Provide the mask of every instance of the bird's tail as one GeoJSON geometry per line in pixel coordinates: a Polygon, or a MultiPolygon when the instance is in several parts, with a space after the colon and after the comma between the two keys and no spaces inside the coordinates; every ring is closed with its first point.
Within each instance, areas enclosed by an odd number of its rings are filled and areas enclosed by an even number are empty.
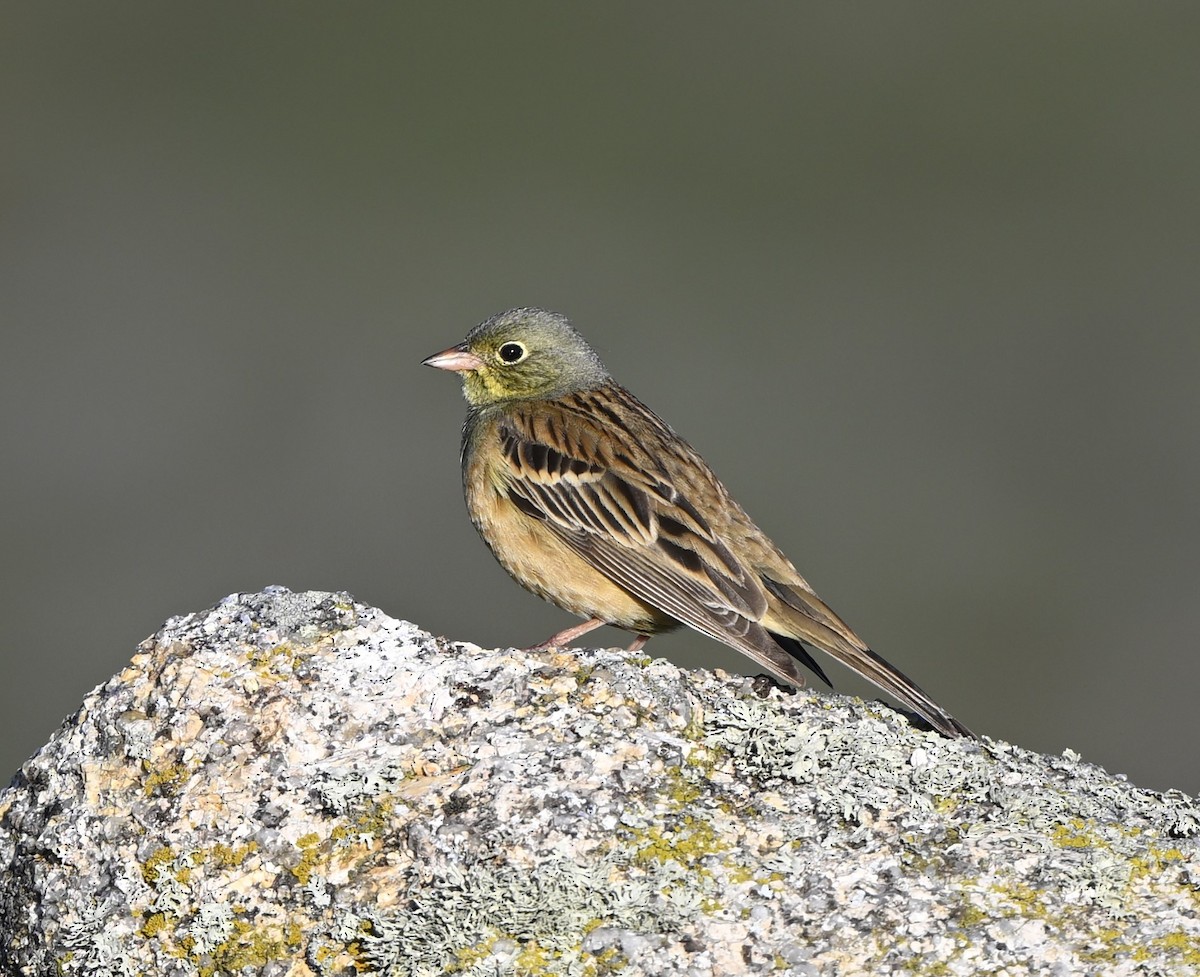
{"type": "MultiPolygon", "coordinates": [[[[764,625],[770,632],[778,632],[786,638],[804,642],[830,655],[923,717],[935,729],[947,736],[975,738],[975,734],[941,707],[910,679],[872,650],[815,594],[763,578],[767,589],[781,602],[772,608],[764,625]]],[[[788,644],[780,642],[786,650],[788,644]]]]}

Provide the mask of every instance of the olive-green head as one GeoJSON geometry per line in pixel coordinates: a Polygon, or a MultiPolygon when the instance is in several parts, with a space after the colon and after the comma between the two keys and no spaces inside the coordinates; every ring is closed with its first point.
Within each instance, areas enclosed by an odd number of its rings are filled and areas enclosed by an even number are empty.
{"type": "Polygon", "coordinates": [[[510,400],[549,398],[596,386],[608,379],[608,374],[596,353],[562,315],[535,308],[520,308],[497,315],[474,327],[462,343],[425,359],[423,364],[461,373],[464,396],[474,408],[510,400]]]}

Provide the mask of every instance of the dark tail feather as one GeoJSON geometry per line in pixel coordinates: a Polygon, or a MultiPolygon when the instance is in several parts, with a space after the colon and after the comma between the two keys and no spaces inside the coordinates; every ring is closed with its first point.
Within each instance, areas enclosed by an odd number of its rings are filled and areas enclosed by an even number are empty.
{"type": "Polygon", "coordinates": [[[977,738],[974,733],[940,706],[909,678],[869,648],[854,648],[838,641],[824,650],[918,713],[936,730],[950,737],[977,738]]]}
{"type": "Polygon", "coordinates": [[[832,690],[834,686],[818,663],[797,639],[774,632],[768,632],[773,640],[778,644],[789,654],[814,673],[826,686],[832,690]]]}
{"type": "Polygon", "coordinates": [[[947,736],[977,738],[971,731],[942,708],[908,677],[867,647],[833,611],[815,594],[795,586],[783,584],[763,574],[762,579],[766,589],[782,603],[774,609],[799,637],[789,638],[772,635],[780,646],[821,675],[802,648],[799,655],[792,649],[802,640],[835,658],[922,716],[933,728],[947,736]]]}

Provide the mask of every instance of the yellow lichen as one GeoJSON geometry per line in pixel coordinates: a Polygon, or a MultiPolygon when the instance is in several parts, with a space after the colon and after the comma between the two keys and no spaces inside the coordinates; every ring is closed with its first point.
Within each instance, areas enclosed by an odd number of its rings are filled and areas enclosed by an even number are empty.
{"type": "Polygon", "coordinates": [[[300,884],[305,885],[310,881],[314,870],[321,860],[319,848],[320,844],[320,837],[315,833],[309,833],[299,838],[296,843],[301,853],[299,862],[288,870],[300,884]]]}
{"type": "Polygon", "coordinates": [[[1153,942],[1164,950],[1167,956],[1193,966],[1200,965],[1200,937],[1182,932],[1174,932],[1159,938],[1153,942]]]}
{"type": "Polygon", "coordinates": [[[1094,827],[1081,819],[1073,818],[1070,825],[1064,824],[1057,825],[1050,831],[1050,839],[1057,846],[1067,848],[1086,848],[1107,847],[1106,843],[1095,834],[1094,827]]]}
{"type": "Polygon", "coordinates": [[[258,849],[257,843],[252,840],[244,845],[233,847],[222,843],[218,843],[201,853],[202,860],[210,860],[216,866],[220,868],[232,868],[241,866],[247,857],[258,849]]]}
{"type": "Polygon", "coordinates": [[[710,779],[717,766],[723,761],[723,756],[718,750],[698,744],[686,754],[683,759],[684,764],[695,769],[704,779],[710,779]]]}
{"type": "Polygon", "coordinates": [[[160,932],[168,928],[170,923],[166,913],[162,912],[157,912],[146,918],[140,929],[141,935],[147,938],[151,938],[160,932]]]}
{"type": "Polygon", "coordinates": [[[699,786],[686,778],[678,767],[671,767],[668,773],[667,796],[676,809],[681,809],[689,806],[701,797],[703,792],[699,786]]]}
{"type": "Polygon", "coordinates": [[[1131,881],[1137,881],[1148,876],[1159,876],[1172,864],[1188,860],[1186,855],[1177,847],[1163,848],[1153,845],[1149,845],[1146,851],[1146,855],[1130,858],[1131,874],[1131,881]]]}
{"type": "Polygon", "coordinates": [[[154,886],[159,883],[159,868],[174,863],[175,856],[169,847],[160,847],[151,854],[141,865],[141,870],[143,878],[149,885],[154,886]]]}
{"type": "Polygon", "coordinates": [[[448,973],[455,973],[468,970],[480,963],[491,955],[497,938],[494,936],[482,942],[468,947],[461,947],[455,950],[455,960],[446,967],[448,973]]]}
{"type": "Polygon", "coordinates": [[[754,880],[754,875],[745,865],[735,865],[728,871],[727,876],[730,882],[737,884],[742,884],[754,880]]]}
{"type": "Polygon", "coordinates": [[[957,914],[959,925],[965,929],[972,929],[986,921],[990,918],[989,914],[974,904],[963,904],[957,914]]]}
{"type": "Polygon", "coordinates": [[[613,974],[618,973],[628,967],[629,962],[616,948],[610,947],[598,954],[591,954],[585,951],[583,957],[583,972],[586,977],[606,977],[613,974]]]}
{"type": "Polygon", "coordinates": [[[675,861],[688,867],[697,867],[702,858],[728,850],[728,844],[720,839],[709,822],[696,819],[689,815],[684,817],[677,828],[667,829],[654,825],[639,833],[638,847],[633,856],[633,862],[640,863],[675,861]]]}
{"type": "Polygon", "coordinates": [[[143,760],[143,769],[148,775],[143,784],[143,792],[146,797],[152,797],[156,792],[168,796],[177,793],[182,785],[190,775],[186,767],[178,763],[173,763],[154,769],[147,762],[143,760]]]}
{"type": "Polygon", "coordinates": [[[219,974],[235,973],[245,968],[261,969],[273,960],[289,959],[295,956],[295,950],[303,943],[299,926],[292,925],[283,930],[268,928],[258,931],[249,921],[235,920],[233,924],[233,932],[228,939],[213,949],[197,969],[201,977],[215,977],[219,974]]]}
{"type": "Polygon", "coordinates": [[[292,645],[284,642],[267,649],[251,648],[247,654],[247,660],[254,667],[260,678],[275,680],[291,676],[299,664],[312,654],[301,655],[292,645]]]}
{"type": "Polygon", "coordinates": [[[531,977],[550,973],[552,964],[559,959],[560,954],[551,952],[544,948],[535,939],[525,942],[515,962],[516,973],[522,977],[527,974],[531,977]]]}

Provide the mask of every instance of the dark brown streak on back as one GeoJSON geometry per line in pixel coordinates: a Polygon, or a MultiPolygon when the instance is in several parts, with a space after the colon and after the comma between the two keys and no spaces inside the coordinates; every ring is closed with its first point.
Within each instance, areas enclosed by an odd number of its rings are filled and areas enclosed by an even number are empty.
{"type": "Polygon", "coordinates": [[[691,517],[704,535],[713,538],[711,527],[705,518],[687,498],[680,493],[675,492],[675,497],[672,502],[691,517]]]}
{"type": "Polygon", "coordinates": [[[684,547],[664,538],[660,537],[657,544],[665,554],[678,564],[694,573],[701,573],[704,569],[704,564],[702,558],[694,550],[684,547]]]}
{"type": "Polygon", "coordinates": [[[613,425],[618,427],[622,424],[620,416],[606,404],[602,398],[598,396],[592,398],[589,402],[595,413],[602,415],[613,425]]]}
{"type": "Polygon", "coordinates": [[[515,432],[505,424],[498,428],[498,432],[501,442],[503,451],[510,462],[519,467],[520,463],[519,451],[521,442],[515,432]]]}
{"type": "MultiPolygon", "coordinates": [[[[545,443],[560,451],[563,446],[561,434],[553,413],[548,413],[540,417],[545,429],[545,443]]],[[[530,418],[529,429],[534,438],[537,439],[537,429],[536,418],[530,418]]]]}
{"type": "Polygon", "coordinates": [[[652,527],[653,514],[648,500],[644,492],[633,486],[623,479],[614,477],[611,481],[611,485],[628,503],[631,512],[639,524],[649,531],[652,527]]]}
{"type": "Polygon", "coordinates": [[[629,438],[636,441],[646,462],[653,466],[655,471],[662,479],[667,480],[670,473],[658,455],[657,449],[667,447],[676,437],[665,423],[624,388],[614,382],[596,390],[596,398],[603,399],[607,396],[627,407],[630,412],[641,417],[657,435],[658,444],[646,444],[647,439],[639,436],[637,431],[630,429],[617,412],[615,422],[629,438]]]}
{"type": "Polygon", "coordinates": [[[521,453],[524,463],[535,472],[544,473],[548,471],[550,458],[550,451],[547,446],[535,441],[524,441],[521,445],[521,453]]]}
{"type": "Polygon", "coordinates": [[[719,539],[713,539],[709,545],[710,549],[721,562],[730,576],[744,584],[748,576],[746,569],[737,559],[725,543],[719,539]]]}
{"type": "Polygon", "coordinates": [[[683,537],[691,533],[690,529],[670,516],[660,514],[658,518],[658,525],[660,533],[677,538],[683,537]]]}

